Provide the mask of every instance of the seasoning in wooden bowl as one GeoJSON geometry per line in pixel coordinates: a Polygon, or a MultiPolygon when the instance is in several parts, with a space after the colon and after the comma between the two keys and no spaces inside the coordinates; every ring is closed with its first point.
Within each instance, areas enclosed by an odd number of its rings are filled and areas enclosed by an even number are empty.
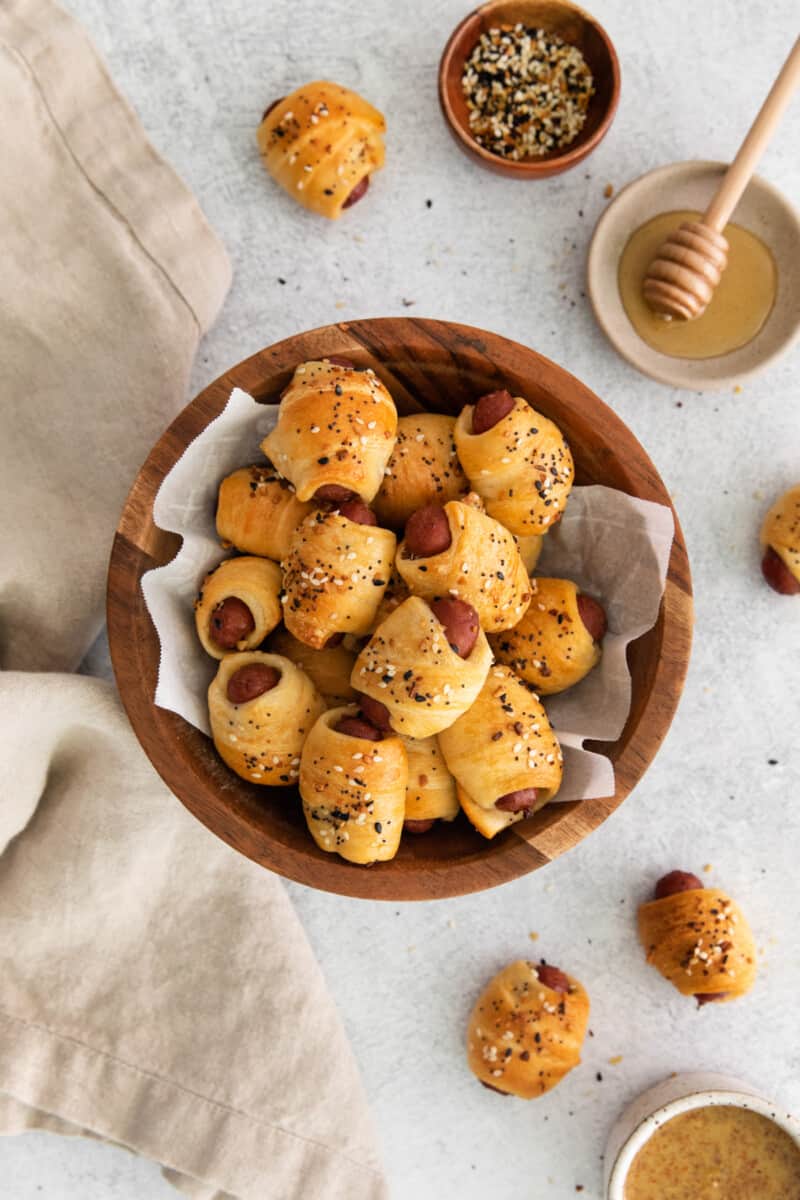
{"type": "Polygon", "coordinates": [[[624,1189],[624,1200],[698,1200],[702,1197],[718,1197],[722,1200],[783,1200],[800,1196],[800,1150],[795,1140],[773,1120],[750,1109],[729,1104],[716,1104],[693,1109],[673,1117],[656,1130],[637,1153],[628,1172],[624,1189]]]}
{"type": "Polygon", "coordinates": [[[469,114],[470,129],[476,141],[490,152],[515,161],[538,156],[569,146],[579,134],[585,122],[589,102],[595,90],[592,73],[581,51],[555,34],[518,23],[512,27],[500,26],[484,31],[464,65],[462,86],[469,114]]]}

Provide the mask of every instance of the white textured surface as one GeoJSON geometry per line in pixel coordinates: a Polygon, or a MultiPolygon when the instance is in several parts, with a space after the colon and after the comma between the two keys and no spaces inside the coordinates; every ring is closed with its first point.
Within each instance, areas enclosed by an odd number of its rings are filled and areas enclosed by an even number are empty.
{"type": "MultiPolygon", "coordinates": [[[[345,1017],[381,1125],[396,1200],[431,1200],[448,1191],[464,1200],[566,1200],[583,1184],[582,1200],[599,1200],[603,1140],[617,1112],[637,1091],[673,1070],[702,1067],[742,1075],[800,1111],[798,889],[800,601],[777,598],[760,583],[756,534],[763,510],[776,492],[800,478],[799,349],[739,393],[707,397],[671,391],[636,375],[605,345],[582,295],[585,252],[607,181],[618,187],[647,169],[673,159],[730,157],[797,31],[794,0],[645,4],[600,0],[592,6],[616,42],[624,73],[621,108],[609,137],[583,167],[544,183],[522,184],[482,174],[455,149],[438,115],[435,86],[437,55],[467,0],[373,0],[372,4],[209,0],[68,0],[107,56],[114,78],[136,106],[152,139],[191,185],[231,252],[237,276],[226,309],[198,357],[196,388],[254,350],[295,331],[341,318],[399,314],[438,316],[483,326],[526,342],[569,368],[615,408],[643,441],[674,493],[689,545],[697,600],[696,643],[684,700],[668,740],[641,787],[605,826],[562,862],[489,894],[421,906],[372,905],[290,888],[345,1017]],[[463,1064],[462,1035],[470,1003],[483,980],[507,959],[534,952],[546,955],[585,981],[594,1005],[584,1063],[553,1094],[530,1104],[494,1096],[473,1083],[463,1064]],[[356,86],[389,115],[388,162],[366,200],[336,225],[315,220],[274,189],[258,163],[253,131],[268,100],[319,75],[356,86]],[[698,869],[704,865],[744,905],[763,951],[758,985],[744,1002],[698,1011],[646,968],[634,941],[634,908],[654,878],[674,866],[698,869]]],[[[174,1195],[152,1167],[106,1147],[30,1135],[0,1143],[0,1193],[17,1200],[159,1200],[174,1195]]],[[[761,171],[795,200],[800,192],[800,104],[796,100],[761,171]]]]}

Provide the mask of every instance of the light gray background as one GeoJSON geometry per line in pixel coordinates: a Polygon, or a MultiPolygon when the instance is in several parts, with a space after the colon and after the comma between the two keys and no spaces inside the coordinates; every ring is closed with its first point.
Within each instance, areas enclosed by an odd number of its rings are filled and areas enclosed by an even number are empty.
{"type": "MultiPolygon", "coordinates": [[[[68,0],[95,39],[154,142],[192,187],[234,259],[235,280],[226,308],[197,357],[195,391],[248,353],[299,330],[350,317],[407,314],[448,318],[495,330],[537,348],[583,379],[625,419],[646,446],[672,491],[686,532],[696,588],[697,634],[686,692],[671,733],[644,782],[618,813],[568,857],[525,879],[475,898],[405,907],[350,901],[289,886],[345,1018],[383,1136],[393,1193],[399,1200],[430,1200],[448,1192],[467,1200],[567,1200],[583,1184],[582,1200],[600,1200],[603,1141],[618,1110],[640,1090],[675,1069],[705,1067],[741,1074],[800,1112],[798,921],[800,601],[778,598],[759,581],[757,531],[767,502],[800,477],[799,349],[736,393],[680,394],[640,377],[604,342],[583,296],[585,252],[609,182],[616,187],[671,159],[731,157],[798,30],[795,0],[639,3],[599,0],[592,6],[616,43],[623,70],[622,103],[612,132],[587,163],[557,179],[527,185],[482,173],[457,151],[438,115],[435,68],[443,43],[470,0],[372,0],[371,4],[317,0],[68,0]],[[545,955],[582,979],[592,995],[592,1018],[583,1063],[554,1093],[528,1104],[491,1095],[476,1085],[463,1065],[463,1030],[475,989],[504,961],[533,952],[545,955]],[[363,203],[334,225],[308,215],[276,189],[260,167],[253,134],[266,102],[320,75],[356,87],[388,115],[388,165],[363,203]],[[759,982],[745,1001],[698,1011],[645,966],[634,937],[634,909],[656,876],[676,866],[699,870],[705,864],[746,909],[761,949],[759,982]]],[[[152,1165],[99,1145],[31,1135],[0,1142],[0,1193],[14,1200],[157,1200],[175,1196],[152,1165]]],[[[796,101],[762,164],[762,173],[796,201],[800,183],[800,102],[796,101]]]]}

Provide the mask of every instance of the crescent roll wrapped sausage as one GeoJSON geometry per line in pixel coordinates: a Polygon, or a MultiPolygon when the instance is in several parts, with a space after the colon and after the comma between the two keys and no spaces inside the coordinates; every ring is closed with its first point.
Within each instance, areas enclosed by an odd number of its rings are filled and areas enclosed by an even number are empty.
{"type": "Polygon", "coordinates": [[[323,647],[331,636],[338,633],[361,635],[369,633],[390,576],[396,545],[395,535],[390,531],[352,520],[338,511],[315,511],[305,518],[294,534],[289,553],[283,563],[284,577],[283,617],[287,629],[299,640],[316,649],[323,647]]]}
{"type": "Polygon", "coordinates": [[[350,678],[356,655],[341,643],[314,649],[297,639],[283,627],[279,627],[269,636],[268,647],[270,652],[284,656],[306,672],[318,692],[330,707],[343,705],[353,699],[354,692],[350,684],[350,678]]]}
{"type": "Polygon", "coordinates": [[[580,1052],[587,1028],[590,1007],[588,994],[578,981],[553,966],[520,960],[501,970],[484,989],[470,1016],[467,1038],[468,1065],[478,1080],[493,1090],[527,1099],[536,1098],[556,1086],[567,1073],[580,1063],[580,1052]]]}
{"type": "Polygon", "coordinates": [[[765,578],[774,591],[787,595],[800,593],[800,483],[780,497],[767,513],[762,526],[760,541],[765,550],[762,562],[762,570],[765,578]]]}
{"type": "Polygon", "coordinates": [[[261,443],[261,448],[280,473],[294,485],[299,500],[343,501],[354,495],[369,503],[378,491],[393,447],[397,424],[397,414],[392,397],[372,369],[360,370],[331,361],[313,361],[299,365],[281,400],[276,426],[261,443]]]}
{"type": "Polygon", "coordinates": [[[195,620],[198,636],[204,648],[212,657],[220,659],[231,652],[255,649],[281,620],[280,596],[282,583],[281,572],[277,564],[266,559],[249,556],[226,559],[206,575],[195,602],[195,620]]]}
{"type": "Polygon", "coordinates": [[[563,772],[563,756],[544,709],[538,699],[508,667],[493,666],[474,704],[448,728],[439,734],[439,742],[446,764],[458,783],[459,800],[469,820],[482,835],[489,838],[544,806],[559,790],[563,772]]]}
{"type": "Polygon", "coordinates": [[[244,553],[266,557],[280,562],[288,551],[291,537],[296,527],[313,506],[299,501],[291,484],[279,476],[272,466],[242,467],[225,478],[220,485],[216,517],[217,532],[221,540],[244,553]]]}
{"type": "Polygon", "coordinates": [[[556,694],[576,684],[596,666],[601,657],[601,643],[606,630],[605,613],[597,600],[583,593],[569,580],[539,577],[536,581],[536,592],[526,613],[515,627],[491,638],[491,643],[497,660],[510,666],[541,694],[556,694]]]}
{"type": "Polygon", "coordinates": [[[381,524],[401,529],[413,512],[430,503],[443,504],[469,491],[469,484],[458,460],[454,439],[455,418],[444,414],[424,412],[401,416],[398,421],[395,445],[385,470],[384,478],[374,502],[374,507],[381,524]]]}
{"type": "Polygon", "coordinates": [[[655,886],[654,899],[640,905],[638,912],[639,937],[649,962],[682,994],[695,996],[699,1004],[728,1001],[748,992],[756,977],[756,946],[747,922],[738,905],[718,888],[705,888],[698,877],[688,872],[672,871],[655,886]]]}
{"type": "Polygon", "coordinates": [[[436,737],[431,737],[420,740],[404,737],[403,741],[408,759],[408,779],[405,806],[405,829],[411,832],[425,832],[438,818],[450,822],[458,815],[459,807],[455,780],[448,769],[436,737]]]}
{"type": "Polygon", "coordinates": [[[298,780],[302,747],[315,721],[325,709],[324,702],[305,673],[283,656],[260,652],[246,652],[227,655],[222,661],[208,691],[209,716],[214,744],[223,761],[244,780],[265,786],[285,786],[298,780]]]}
{"type": "Polygon", "coordinates": [[[398,549],[396,567],[411,592],[427,599],[448,595],[455,596],[472,605],[477,612],[483,629],[488,632],[507,629],[519,621],[527,609],[535,589],[523,565],[515,539],[502,525],[469,502],[452,500],[442,507],[432,506],[418,510],[408,521],[404,538],[398,549]]]}
{"type": "Polygon", "coordinates": [[[515,534],[524,536],[543,534],[557,520],[564,508],[573,482],[574,468],[571,452],[561,432],[553,422],[535,410],[521,397],[514,398],[505,391],[484,396],[474,406],[466,405],[456,421],[455,438],[459,458],[472,487],[485,500],[487,512],[515,534]]]}
{"type": "Polygon", "coordinates": [[[266,168],[279,185],[303,206],[331,219],[336,219],[366,192],[371,173],[384,165],[385,151],[382,136],[386,127],[383,115],[355,92],[330,81],[315,81],[296,90],[267,110],[257,131],[258,146],[266,168]]]}
{"type": "MultiPolygon", "coordinates": [[[[486,637],[475,621],[474,644],[465,658],[452,646],[450,634],[428,604],[421,597],[411,596],[395,609],[381,624],[358,656],[351,677],[353,688],[384,710],[387,727],[407,736],[422,739],[438,733],[456,720],[475,700],[490,668],[492,657],[486,637]]],[[[370,703],[369,720],[375,720],[373,707],[370,703]]]]}
{"type": "Polygon", "coordinates": [[[307,824],[316,844],[325,852],[335,852],[350,862],[364,864],[391,859],[397,853],[403,826],[407,773],[406,752],[399,736],[383,736],[358,717],[357,710],[351,706],[328,710],[317,720],[305,744],[301,760],[299,785],[307,824]]]}
{"type": "Polygon", "coordinates": [[[522,561],[529,575],[533,573],[540,557],[544,541],[543,535],[532,535],[530,536],[516,536],[516,540],[522,561]]]}

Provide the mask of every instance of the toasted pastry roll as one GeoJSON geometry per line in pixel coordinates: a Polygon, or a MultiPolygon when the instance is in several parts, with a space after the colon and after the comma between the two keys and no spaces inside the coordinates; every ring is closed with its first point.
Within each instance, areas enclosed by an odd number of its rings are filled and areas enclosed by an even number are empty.
{"type": "Polygon", "coordinates": [[[555,967],[519,960],[504,968],[489,982],[476,1003],[469,1021],[467,1039],[468,1065],[475,1076],[490,1089],[528,1099],[536,1098],[556,1086],[567,1073],[580,1063],[580,1051],[587,1029],[589,1013],[589,997],[582,985],[555,967]]]}
{"type": "Polygon", "coordinates": [[[293,532],[302,519],[313,508],[311,504],[298,501],[293,486],[269,465],[242,467],[225,478],[220,485],[216,517],[217,532],[223,543],[234,547],[241,552],[270,558],[278,562],[286,555],[293,532]]]}
{"type": "Polygon", "coordinates": [[[288,659],[274,654],[252,651],[227,655],[222,661],[208,691],[209,716],[215,747],[226,764],[245,780],[264,786],[284,786],[298,781],[301,749],[315,721],[326,707],[308,676],[288,659]]]}
{"type": "Polygon", "coordinates": [[[439,744],[449,769],[458,782],[459,800],[470,822],[487,838],[543,807],[559,790],[563,771],[563,756],[544,709],[538,699],[510,669],[504,666],[493,666],[472,706],[449,727],[439,734],[439,744]]]}
{"type": "Polygon", "coordinates": [[[800,594],[800,483],[783,494],[769,510],[763,522],[760,539],[765,551],[762,563],[762,569],[766,580],[774,590],[782,594],[800,594]]]}
{"type": "Polygon", "coordinates": [[[543,534],[557,520],[564,508],[573,482],[574,470],[571,452],[561,432],[553,422],[536,411],[522,397],[516,397],[508,412],[483,432],[473,433],[473,415],[478,406],[465,405],[456,422],[455,437],[459,458],[473,489],[485,499],[487,512],[514,534],[524,536],[543,534]]]}
{"type": "Polygon", "coordinates": [[[372,628],[369,632],[374,632],[378,625],[411,594],[408,588],[394,565],[385,591],[375,615],[372,628]]]}
{"type": "Polygon", "coordinates": [[[455,780],[447,767],[436,737],[430,737],[421,740],[403,737],[408,761],[408,778],[405,807],[405,822],[432,822],[438,819],[451,821],[458,815],[459,809],[455,780]]]}
{"type": "Polygon", "coordinates": [[[331,636],[340,632],[361,635],[369,633],[389,579],[397,540],[391,531],[355,522],[336,511],[316,510],[306,517],[295,532],[288,555],[284,561],[284,621],[287,629],[299,640],[317,649],[323,647],[331,636]]]}
{"type": "Polygon", "coordinates": [[[280,569],[277,564],[266,559],[248,556],[226,559],[205,576],[194,605],[197,633],[203,647],[211,656],[220,659],[233,652],[255,649],[281,620],[280,598],[282,582],[280,569]]]}
{"type": "Polygon", "coordinates": [[[578,683],[600,660],[603,629],[594,629],[602,635],[596,641],[580,612],[590,602],[599,607],[589,596],[585,598],[574,583],[568,580],[538,577],[536,581],[536,592],[529,608],[518,624],[490,639],[497,661],[507,664],[542,694],[558,693],[578,683]]]}
{"type": "Polygon", "coordinates": [[[352,687],[386,707],[392,729],[407,736],[422,739],[437,734],[455,721],[473,703],[485,680],[492,658],[487,639],[481,629],[469,656],[463,659],[450,645],[444,627],[421,597],[410,596],[381,623],[358,656],[351,677],[352,687]]]}
{"type": "Polygon", "coordinates": [[[303,206],[331,219],[338,219],[344,209],[356,202],[366,190],[371,173],[384,165],[385,150],[382,138],[386,125],[382,114],[355,92],[329,81],[315,81],[298,89],[267,110],[257,131],[258,146],[266,168],[279,185],[303,206]]]}
{"type": "Polygon", "coordinates": [[[756,975],[756,947],[747,922],[737,904],[718,888],[704,888],[699,878],[687,872],[673,870],[656,885],[654,899],[640,905],[638,912],[639,937],[649,962],[682,994],[695,996],[700,1004],[732,1000],[750,990],[756,975]]]}
{"type": "MultiPolygon", "coordinates": [[[[424,531],[412,541],[417,517],[409,521],[404,539],[397,549],[396,568],[413,594],[429,599],[439,596],[450,595],[463,599],[476,609],[483,629],[487,632],[503,630],[517,623],[526,611],[535,590],[523,565],[515,539],[500,523],[465,501],[453,500],[444,505],[443,512],[449,527],[449,546],[438,552],[426,554],[428,533],[424,531]]],[[[442,545],[432,541],[430,545],[442,545]]]]}
{"type": "Polygon", "coordinates": [[[299,364],[281,400],[277,424],[261,443],[261,448],[280,473],[294,485],[300,502],[315,498],[337,502],[354,493],[368,504],[378,491],[393,447],[397,424],[397,415],[393,399],[372,369],[361,370],[327,361],[299,364]]]}
{"type": "Polygon", "coordinates": [[[443,504],[469,491],[469,484],[458,460],[453,434],[456,418],[443,414],[425,412],[399,417],[396,441],[374,504],[380,523],[393,528],[402,528],[413,512],[429,503],[443,504]]]}
{"type": "Polygon", "coordinates": [[[270,652],[282,655],[304,670],[329,707],[339,706],[352,700],[355,694],[350,684],[350,678],[356,655],[340,643],[315,650],[297,639],[281,625],[270,636],[268,643],[270,652]]]}
{"type": "Polygon", "coordinates": [[[336,727],[345,717],[357,718],[357,710],[353,705],[329,710],[318,719],[305,744],[300,766],[300,789],[306,821],[316,844],[324,851],[337,853],[350,862],[364,864],[391,859],[396,854],[402,832],[407,778],[406,752],[399,736],[388,736],[373,740],[338,731],[336,727]]]}
{"type": "Polygon", "coordinates": [[[529,575],[532,574],[538,562],[543,546],[544,539],[542,535],[533,535],[529,536],[516,536],[516,540],[522,561],[529,575]]]}

